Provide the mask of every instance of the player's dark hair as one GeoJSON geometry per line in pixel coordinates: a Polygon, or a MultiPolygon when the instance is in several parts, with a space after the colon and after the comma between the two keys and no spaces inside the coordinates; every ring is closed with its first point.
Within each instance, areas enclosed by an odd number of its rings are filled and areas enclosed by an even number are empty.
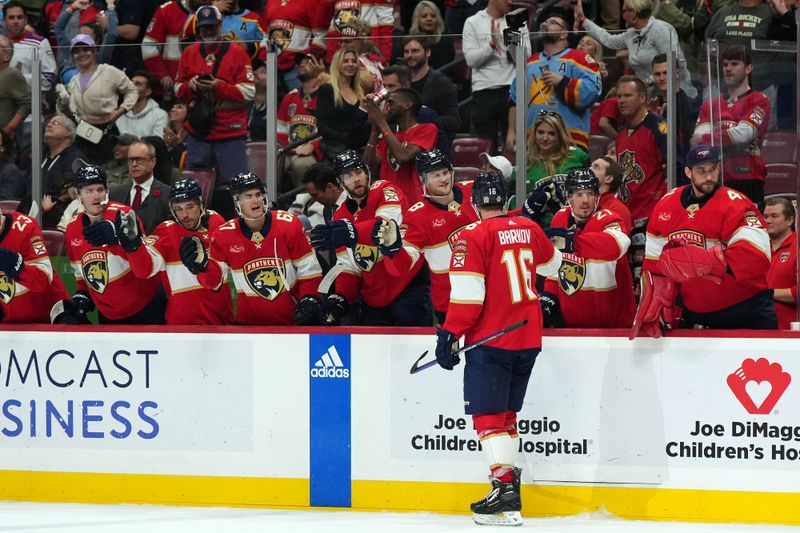
{"type": "Polygon", "coordinates": [[[639,94],[647,94],[647,86],[642,80],[635,76],[630,75],[626,75],[618,79],[617,85],[617,89],[624,83],[634,83],[636,87],[639,94]]]}
{"type": "Polygon", "coordinates": [[[390,75],[396,75],[401,86],[405,87],[410,86],[411,80],[411,72],[409,68],[405,65],[396,64],[383,69],[382,74],[384,78],[390,75]]]}
{"type": "Polygon", "coordinates": [[[662,54],[658,54],[652,59],[651,63],[651,67],[655,66],[656,64],[660,64],[667,63],[667,55],[664,53],[660,53],[662,54]]]}
{"type": "Polygon", "coordinates": [[[608,156],[604,156],[600,159],[608,163],[608,167],[606,171],[606,175],[612,176],[613,179],[609,185],[611,192],[616,192],[621,185],[623,175],[621,167],[618,165],[617,161],[612,158],[608,156]]]}
{"type": "Polygon", "coordinates": [[[392,97],[399,96],[407,101],[412,104],[410,111],[415,118],[418,115],[422,104],[420,96],[417,92],[409,88],[401,88],[392,92],[392,97]]]}
{"type": "Polygon", "coordinates": [[[12,0],[8,2],[3,6],[4,13],[3,18],[6,19],[6,13],[12,8],[16,7],[22,9],[26,17],[28,16],[27,12],[25,8],[18,0],[12,0]]]}
{"type": "Polygon", "coordinates": [[[426,36],[416,35],[409,35],[404,38],[402,42],[403,50],[407,44],[414,41],[418,42],[423,48],[426,52],[431,50],[433,44],[430,38],[426,36]]]}
{"type": "Polygon", "coordinates": [[[333,184],[337,189],[339,186],[337,175],[334,169],[330,164],[324,163],[316,163],[308,168],[304,174],[302,180],[302,184],[313,183],[317,190],[321,190],[325,189],[328,183],[333,184]]]}
{"type": "Polygon", "coordinates": [[[739,45],[729,45],[724,48],[721,54],[721,59],[731,61],[740,61],[747,65],[753,64],[749,50],[745,46],[739,45]]]}
{"type": "Polygon", "coordinates": [[[148,71],[140,69],[131,74],[130,79],[132,80],[136,77],[142,77],[146,79],[147,86],[151,91],[155,91],[155,84],[153,78],[148,71]]]}
{"type": "Polygon", "coordinates": [[[783,214],[786,219],[790,219],[794,220],[796,216],[796,212],[794,207],[790,201],[786,198],[782,197],[776,197],[774,198],[770,198],[766,200],[765,205],[766,206],[778,205],[782,206],[783,214]]]}

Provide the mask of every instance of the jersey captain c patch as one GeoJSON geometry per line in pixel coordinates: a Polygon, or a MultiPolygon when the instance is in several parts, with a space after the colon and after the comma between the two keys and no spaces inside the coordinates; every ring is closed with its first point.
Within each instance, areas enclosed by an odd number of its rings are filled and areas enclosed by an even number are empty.
{"type": "Polygon", "coordinates": [[[573,254],[565,253],[562,256],[562,263],[558,272],[558,277],[559,285],[563,291],[567,296],[571,296],[580,290],[584,284],[586,273],[584,259],[573,254]]]}
{"type": "Polygon", "coordinates": [[[282,259],[278,258],[260,258],[251,261],[243,265],[243,272],[249,286],[254,291],[261,297],[271,301],[277,298],[283,290],[289,290],[284,285],[281,273],[284,268],[284,263],[282,259]]]}
{"type": "Polygon", "coordinates": [[[84,254],[81,259],[81,266],[84,279],[91,289],[100,294],[104,292],[108,286],[109,278],[107,254],[106,250],[91,250],[84,254]]]}

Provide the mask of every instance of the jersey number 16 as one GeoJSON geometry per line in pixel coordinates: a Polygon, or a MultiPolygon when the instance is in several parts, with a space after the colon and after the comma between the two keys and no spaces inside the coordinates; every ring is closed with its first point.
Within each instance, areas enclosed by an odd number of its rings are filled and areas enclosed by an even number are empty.
{"type": "Polygon", "coordinates": [[[533,277],[532,270],[534,266],[533,250],[524,248],[517,250],[506,250],[502,253],[502,257],[501,261],[506,267],[512,300],[514,304],[521,302],[523,297],[522,291],[524,287],[524,296],[528,301],[536,300],[537,297],[533,289],[533,277]]]}

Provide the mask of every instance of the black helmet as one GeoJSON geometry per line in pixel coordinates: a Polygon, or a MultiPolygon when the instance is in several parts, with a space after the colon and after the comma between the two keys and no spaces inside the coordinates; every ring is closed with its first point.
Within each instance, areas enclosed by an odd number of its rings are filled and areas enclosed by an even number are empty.
{"type": "Polygon", "coordinates": [[[78,169],[75,173],[75,185],[78,190],[85,186],[100,184],[107,188],[107,176],[105,171],[100,167],[92,165],[87,165],[78,169]]]}
{"type": "Polygon", "coordinates": [[[507,200],[507,193],[504,177],[496,171],[480,172],[473,181],[472,194],[471,198],[472,204],[478,207],[504,207],[507,200]]]}
{"type": "Polygon", "coordinates": [[[334,165],[335,171],[338,177],[360,168],[369,174],[368,166],[366,165],[360,155],[355,150],[345,150],[334,157],[334,165]]]}
{"type": "Polygon", "coordinates": [[[590,189],[594,190],[596,194],[599,194],[600,186],[599,180],[592,170],[588,168],[576,168],[569,171],[564,184],[567,196],[571,195],[574,191],[579,190],[590,189]]]}
{"type": "Polygon", "coordinates": [[[229,188],[232,195],[235,196],[245,191],[253,189],[258,189],[265,195],[267,195],[266,186],[257,175],[251,172],[247,172],[238,174],[232,178],[229,188]]]}
{"type": "Polygon", "coordinates": [[[436,148],[421,152],[415,157],[415,164],[418,175],[423,182],[425,181],[425,174],[442,168],[448,168],[451,172],[453,169],[453,165],[447,157],[441,150],[436,148]]]}
{"type": "Polygon", "coordinates": [[[192,200],[198,200],[202,203],[202,190],[196,181],[189,179],[184,179],[175,183],[171,188],[169,198],[170,203],[192,200]]]}

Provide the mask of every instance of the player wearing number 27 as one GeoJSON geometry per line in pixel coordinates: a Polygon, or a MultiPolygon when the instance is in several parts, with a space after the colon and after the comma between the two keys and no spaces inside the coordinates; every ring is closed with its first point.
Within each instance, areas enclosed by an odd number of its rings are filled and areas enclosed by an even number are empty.
{"type": "Polygon", "coordinates": [[[719,185],[720,148],[715,146],[699,145],[691,149],[686,158],[685,172],[692,184],[671,191],[655,205],[648,225],[640,302],[631,332],[631,339],[640,334],[659,338],[662,326],[676,326],[681,316],[687,326],[699,325],[717,329],[777,329],[777,321],[773,301],[766,277],[770,264],[770,243],[763,218],[753,203],[741,193],[719,185]]]}
{"type": "Polygon", "coordinates": [[[519,443],[515,415],[521,409],[530,375],[541,346],[542,315],[535,287],[535,275],[551,276],[557,274],[562,258],[537,224],[523,217],[508,217],[505,209],[507,194],[503,177],[498,172],[483,172],[474,180],[471,198],[481,220],[464,228],[454,246],[450,267],[451,296],[445,324],[437,332],[436,356],[441,366],[449,370],[458,364],[457,339],[464,335],[466,343],[471,343],[523,319],[529,321],[526,325],[467,352],[464,374],[464,402],[466,414],[472,415],[475,427],[488,456],[493,489],[487,497],[471,506],[476,523],[516,525],[521,524],[520,470],[513,467],[519,443]]]}

